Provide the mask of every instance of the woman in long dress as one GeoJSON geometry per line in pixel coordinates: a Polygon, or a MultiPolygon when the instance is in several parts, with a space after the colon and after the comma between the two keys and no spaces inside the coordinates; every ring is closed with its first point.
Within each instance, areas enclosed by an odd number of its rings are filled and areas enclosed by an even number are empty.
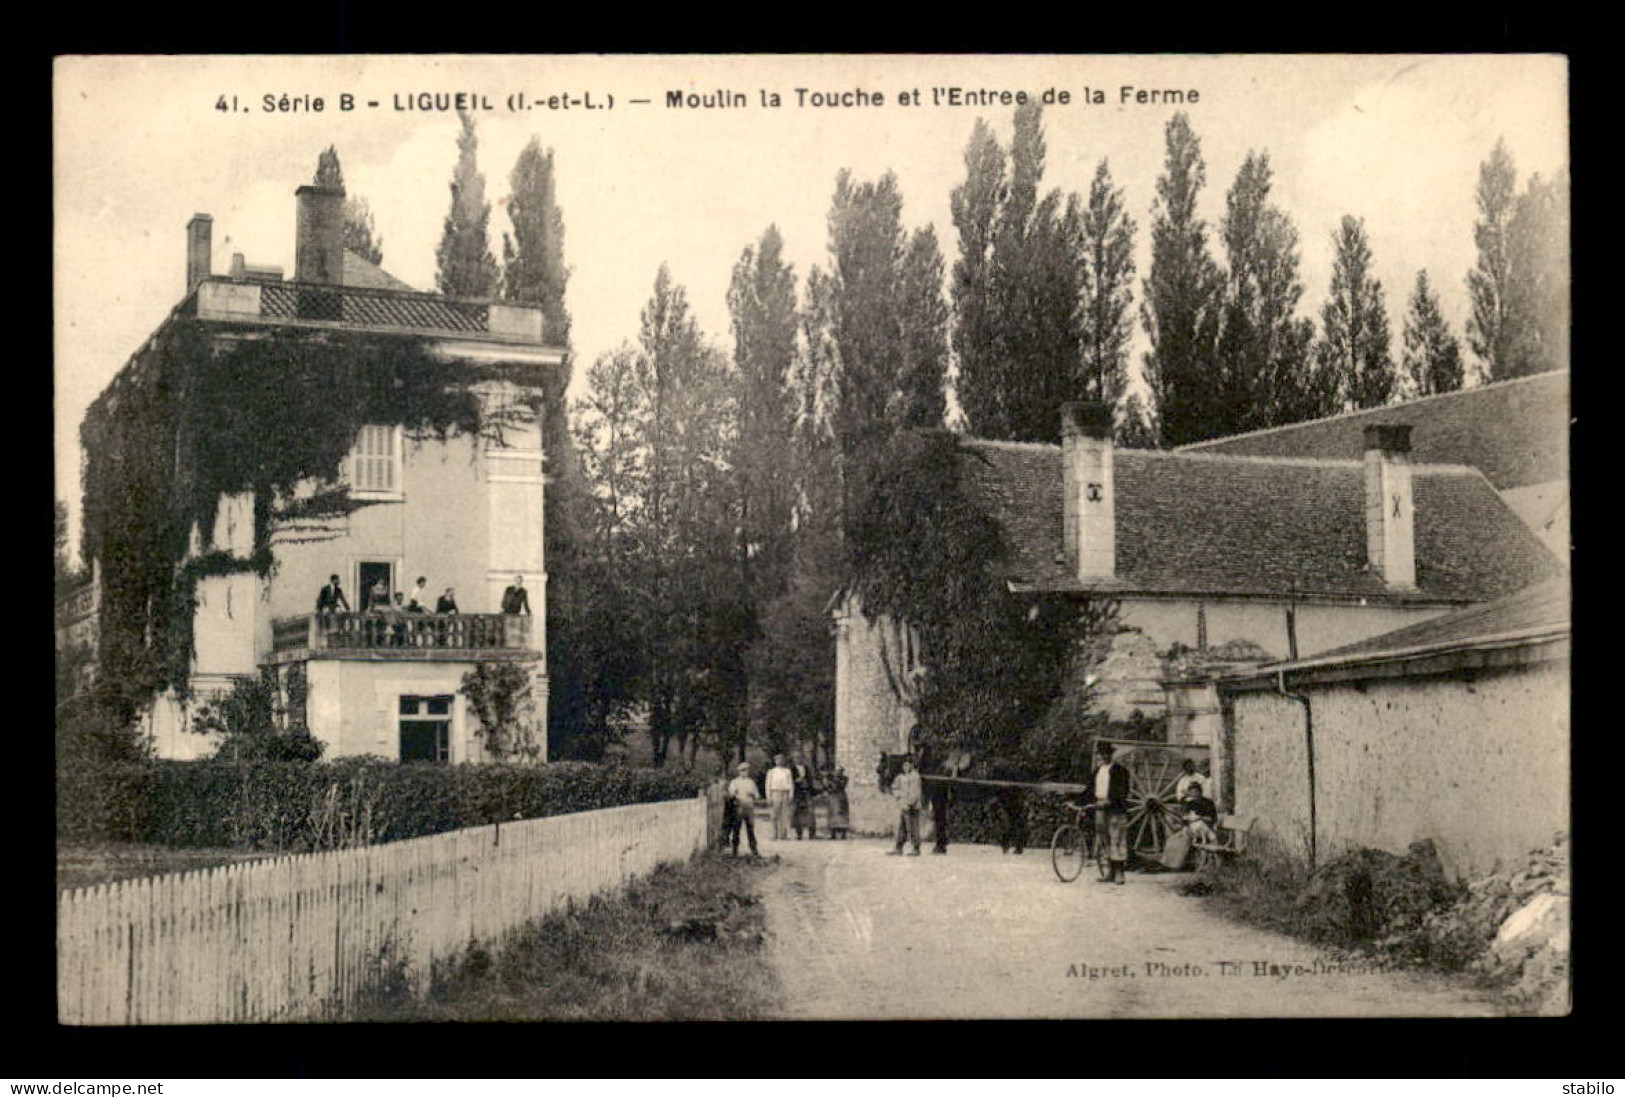
{"type": "Polygon", "coordinates": [[[825,772],[825,792],[831,837],[837,839],[847,839],[850,825],[849,816],[849,800],[847,792],[848,779],[843,768],[837,765],[825,772]]]}

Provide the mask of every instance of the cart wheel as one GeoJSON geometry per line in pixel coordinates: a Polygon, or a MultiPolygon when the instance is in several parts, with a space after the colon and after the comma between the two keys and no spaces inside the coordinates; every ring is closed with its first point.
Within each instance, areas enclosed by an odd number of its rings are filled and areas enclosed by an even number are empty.
{"type": "Polygon", "coordinates": [[[1052,865],[1057,876],[1064,882],[1073,882],[1080,875],[1091,851],[1081,827],[1071,824],[1066,824],[1057,828],[1052,839],[1052,865]]]}

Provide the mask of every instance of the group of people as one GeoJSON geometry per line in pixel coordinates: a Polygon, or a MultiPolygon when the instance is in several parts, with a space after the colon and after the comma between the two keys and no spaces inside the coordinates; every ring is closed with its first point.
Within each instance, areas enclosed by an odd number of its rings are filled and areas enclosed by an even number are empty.
{"type": "MultiPolygon", "coordinates": [[[[431,613],[426,576],[419,576],[410,593],[398,591],[391,595],[387,581],[381,577],[363,593],[361,612],[382,614],[393,613],[431,613]]],[[[318,593],[316,608],[318,615],[352,611],[338,574],[334,574],[318,593]]],[[[531,611],[523,575],[515,575],[513,584],[505,588],[502,598],[502,613],[530,615],[531,611]]],[[[454,587],[448,586],[434,601],[432,612],[439,614],[459,614],[454,587]]]]}
{"type": "Polygon", "coordinates": [[[728,784],[724,806],[724,841],[737,856],[742,832],[747,836],[751,854],[760,856],[754,828],[754,809],[763,792],[770,808],[774,840],[787,840],[793,828],[797,839],[818,838],[816,806],[822,804],[825,808],[829,834],[832,839],[847,839],[850,829],[847,787],[848,779],[843,767],[831,765],[818,774],[796,753],[788,762],[785,755],[777,754],[760,790],[747,762],[738,764],[735,778],[728,784]]]}

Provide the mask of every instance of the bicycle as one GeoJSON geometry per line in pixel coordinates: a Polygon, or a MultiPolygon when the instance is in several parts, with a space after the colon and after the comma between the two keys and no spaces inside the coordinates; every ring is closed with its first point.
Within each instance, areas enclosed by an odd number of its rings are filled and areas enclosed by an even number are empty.
{"type": "Polygon", "coordinates": [[[1069,883],[1076,880],[1089,860],[1094,860],[1101,879],[1109,878],[1111,870],[1104,843],[1098,840],[1094,817],[1095,804],[1074,805],[1074,822],[1059,825],[1052,836],[1052,867],[1061,881],[1069,883]]]}

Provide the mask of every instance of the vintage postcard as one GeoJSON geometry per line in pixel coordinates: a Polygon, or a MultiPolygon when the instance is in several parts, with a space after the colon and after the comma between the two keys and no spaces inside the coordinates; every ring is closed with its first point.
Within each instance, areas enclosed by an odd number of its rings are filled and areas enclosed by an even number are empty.
{"type": "Polygon", "coordinates": [[[1569,87],[1561,56],[61,56],[54,70],[58,1021],[72,1025],[384,1020],[1386,1017],[1560,1015],[1570,1011],[1569,87]]]}

